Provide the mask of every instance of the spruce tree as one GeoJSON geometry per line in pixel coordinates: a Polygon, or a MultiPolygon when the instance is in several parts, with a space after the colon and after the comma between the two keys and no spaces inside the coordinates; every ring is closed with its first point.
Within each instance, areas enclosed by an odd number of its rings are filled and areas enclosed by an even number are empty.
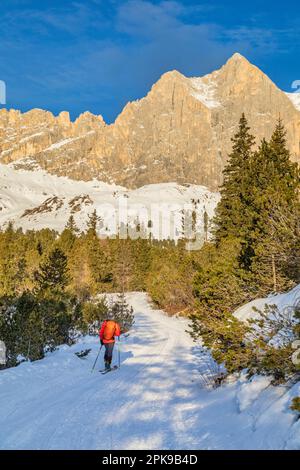
{"type": "Polygon", "coordinates": [[[122,334],[130,329],[134,322],[134,317],[133,308],[128,305],[126,298],[124,293],[120,293],[110,307],[110,314],[114,321],[118,322],[120,326],[122,334]]]}
{"type": "Polygon", "coordinates": [[[148,239],[140,238],[131,243],[134,245],[133,255],[132,253],[133,261],[133,273],[132,288],[137,291],[146,289],[146,278],[150,268],[152,254],[151,245],[148,239]]]}
{"type": "Polygon", "coordinates": [[[299,282],[299,254],[299,171],[296,164],[291,162],[286,142],[285,131],[280,120],[269,142],[263,141],[257,151],[252,151],[253,139],[243,116],[240,123],[240,130],[233,140],[234,148],[224,173],[224,182],[222,190],[222,198],[217,208],[216,225],[216,244],[204,247],[203,254],[208,251],[209,257],[204,260],[195,279],[196,310],[192,317],[192,333],[195,338],[201,335],[205,344],[211,348],[217,361],[224,361],[228,370],[247,366],[247,361],[253,362],[257,351],[251,352],[245,340],[246,328],[232,316],[232,312],[240,305],[258,296],[266,295],[273,291],[287,290],[295,282],[299,282]]]}
{"type": "Polygon", "coordinates": [[[214,222],[216,227],[215,231],[215,235],[217,242],[227,236],[233,236],[239,238],[243,238],[249,224],[248,215],[249,193],[251,193],[251,183],[249,179],[250,163],[251,158],[255,141],[254,137],[250,132],[247,120],[244,113],[240,119],[238,132],[232,139],[233,147],[226,166],[223,172],[224,178],[223,184],[221,190],[221,200],[216,209],[216,216],[214,222]]]}
{"type": "Polygon", "coordinates": [[[92,288],[93,280],[91,270],[88,257],[88,253],[86,239],[86,234],[81,234],[81,236],[76,238],[73,246],[69,254],[69,260],[68,264],[70,271],[71,280],[70,285],[70,291],[75,295],[76,295],[83,301],[87,300],[92,294],[93,286],[92,288]]]}
{"type": "Polygon", "coordinates": [[[43,292],[48,291],[53,293],[56,292],[61,292],[65,291],[65,289],[69,282],[69,278],[67,262],[67,257],[59,248],[55,248],[49,255],[45,262],[40,265],[39,270],[35,274],[35,278],[38,290],[43,292]]]}
{"type": "Polygon", "coordinates": [[[96,209],[94,209],[94,211],[90,214],[88,216],[88,220],[87,224],[88,234],[96,235],[99,227],[103,224],[102,218],[99,216],[98,215],[96,209]]]}
{"type": "Polygon", "coordinates": [[[252,178],[252,196],[251,200],[252,222],[246,241],[248,252],[252,251],[250,270],[252,274],[253,284],[260,295],[265,295],[273,291],[282,291],[292,287],[294,282],[299,282],[299,263],[300,259],[299,242],[299,171],[297,165],[291,162],[286,140],[286,132],[280,119],[269,143],[263,141],[260,147],[253,157],[251,166],[252,178]]]}
{"type": "Polygon", "coordinates": [[[75,235],[79,233],[79,230],[77,226],[76,225],[75,220],[73,215],[71,214],[68,220],[66,225],[66,229],[70,231],[71,233],[75,235]]]}
{"type": "Polygon", "coordinates": [[[84,238],[85,248],[85,252],[89,269],[91,281],[91,290],[93,294],[103,291],[103,284],[111,282],[112,275],[110,269],[109,263],[104,249],[104,241],[100,240],[96,232],[93,228],[90,228],[84,238]]]}
{"type": "Polygon", "coordinates": [[[76,225],[75,222],[73,215],[72,214],[69,218],[65,228],[60,235],[59,240],[59,245],[65,253],[69,254],[75,242],[77,236],[79,232],[79,230],[76,225]]]}
{"type": "Polygon", "coordinates": [[[112,257],[113,255],[113,279],[114,285],[119,291],[123,293],[130,290],[132,283],[133,272],[134,268],[133,247],[134,242],[129,239],[124,239],[117,237],[113,244],[112,257]]]}

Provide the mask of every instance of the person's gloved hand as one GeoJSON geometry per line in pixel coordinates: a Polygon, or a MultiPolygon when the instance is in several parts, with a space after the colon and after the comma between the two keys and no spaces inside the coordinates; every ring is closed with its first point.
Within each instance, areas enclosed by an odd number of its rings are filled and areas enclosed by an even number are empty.
{"type": "Polygon", "coordinates": [[[100,340],[101,345],[103,346],[104,342],[103,344],[103,340],[100,340]]]}

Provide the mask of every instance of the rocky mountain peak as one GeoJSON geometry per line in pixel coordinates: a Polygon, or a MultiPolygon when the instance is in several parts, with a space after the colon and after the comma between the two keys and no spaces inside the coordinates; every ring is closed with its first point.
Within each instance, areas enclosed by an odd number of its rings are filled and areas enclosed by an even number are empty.
{"type": "Polygon", "coordinates": [[[68,112],[62,112],[57,118],[47,111],[35,109],[23,114],[14,110],[0,110],[0,162],[7,163],[16,161],[26,167],[27,161],[34,162],[51,173],[82,180],[96,178],[110,183],[114,182],[130,188],[152,183],[176,181],[181,184],[190,183],[205,185],[216,190],[222,181],[222,171],[231,148],[231,138],[235,133],[240,116],[244,111],[258,143],[264,137],[269,138],[280,115],[286,125],[291,153],[294,161],[300,161],[300,114],[297,100],[283,92],[259,69],[237,52],[220,69],[202,77],[189,78],[175,70],[163,74],[144,98],[128,103],[113,124],[106,125],[102,117],[85,111],[72,123],[68,112]]]}

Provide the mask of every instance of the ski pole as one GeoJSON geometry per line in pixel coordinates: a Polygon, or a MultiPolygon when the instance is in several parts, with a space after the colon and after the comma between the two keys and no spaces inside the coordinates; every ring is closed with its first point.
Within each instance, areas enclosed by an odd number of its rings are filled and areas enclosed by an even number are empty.
{"type": "Polygon", "coordinates": [[[119,343],[120,341],[120,337],[118,337],[118,365],[120,369],[120,347],[119,343]]]}
{"type": "Polygon", "coordinates": [[[93,366],[91,370],[91,374],[92,373],[94,369],[99,356],[101,350],[103,346],[103,344],[102,344],[99,349],[98,353],[93,366]]]}

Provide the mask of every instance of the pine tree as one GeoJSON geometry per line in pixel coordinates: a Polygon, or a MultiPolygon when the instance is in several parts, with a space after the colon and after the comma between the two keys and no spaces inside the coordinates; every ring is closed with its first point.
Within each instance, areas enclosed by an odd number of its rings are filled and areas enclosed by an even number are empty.
{"type": "Polygon", "coordinates": [[[23,291],[26,280],[27,274],[26,270],[27,266],[26,259],[26,247],[24,243],[24,234],[20,231],[14,231],[12,223],[11,223],[3,233],[0,233],[0,295],[5,296],[13,296],[23,291]]]}
{"type": "Polygon", "coordinates": [[[72,343],[72,327],[76,325],[80,305],[78,299],[67,292],[67,288],[70,281],[67,256],[58,248],[54,248],[50,253],[46,260],[40,264],[39,270],[35,274],[36,287],[34,293],[37,303],[37,309],[32,313],[36,315],[36,322],[40,321],[41,327],[43,334],[43,347],[49,350],[54,350],[57,345],[64,343],[72,343]]]}
{"type": "Polygon", "coordinates": [[[209,221],[208,213],[207,212],[205,208],[204,211],[203,218],[204,234],[204,241],[206,242],[208,241],[208,237],[209,221]]]}
{"type": "Polygon", "coordinates": [[[233,236],[242,239],[249,224],[248,215],[249,193],[251,193],[251,183],[249,179],[250,163],[252,155],[252,151],[255,141],[254,137],[251,135],[247,120],[243,113],[239,123],[239,128],[237,133],[232,140],[233,144],[232,152],[229,156],[228,162],[223,172],[224,178],[223,184],[221,190],[221,200],[216,209],[216,216],[214,222],[216,226],[215,235],[217,242],[227,236],[233,236]]]}
{"type": "Polygon", "coordinates": [[[134,267],[133,257],[132,250],[133,242],[129,239],[122,239],[118,237],[114,240],[112,256],[113,256],[113,278],[115,287],[121,292],[123,293],[129,290],[131,285],[134,267]]]}
{"type": "Polygon", "coordinates": [[[73,215],[71,214],[68,220],[66,225],[66,229],[70,231],[73,235],[75,235],[79,233],[79,230],[77,226],[76,225],[75,220],[73,215]]]}
{"type": "Polygon", "coordinates": [[[73,215],[72,214],[69,218],[65,228],[60,235],[58,244],[65,253],[69,254],[75,242],[77,236],[79,232],[79,230],[76,225],[75,222],[73,215]]]}
{"type": "Polygon", "coordinates": [[[195,262],[196,252],[188,252],[185,248],[185,243],[183,242],[181,247],[174,244],[169,244],[165,241],[163,242],[156,242],[151,251],[151,263],[148,269],[148,273],[145,277],[145,287],[151,298],[159,307],[164,309],[171,313],[179,312],[179,311],[187,313],[188,309],[193,306],[193,286],[191,281],[196,271],[195,262]]]}
{"type": "Polygon", "coordinates": [[[150,268],[152,256],[151,244],[148,239],[140,238],[133,242],[134,248],[132,256],[133,260],[133,276],[131,289],[132,288],[137,291],[146,289],[146,278],[150,268]]]}
{"type": "Polygon", "coordinates": [[[109,309],[110,315],[115,322],[119,323],[122,333],[124,333],[130,329],[134,322],[134,317],[133,308],[128,305],[126,298],[124,293],[120,293],[109,309]]]}
{"type": "Polygon", "coordinates": [[[247,251],[251,253],[249,267],[252,273],[253,283],[261,296],[274,291],[282,291],[292,287],[293,282],[299,282],[299,263],[300,259],[299,240],[299,187],[299,171],[296,164],[291,162],[286,142],[286,133],[280,119],[270,141],[270,143],[263,141],[260,147],[253,157],[251,166],[252,178],[252,196],[250,205],[252,213],[252,223],[246,238],[245,246],[247,251]]]}
{"type": "Polygon", "coordinates": [[[87,246],[86,239],[86,234],[82,234],[78,237],[76,237],[73,247],[69,254],[68,261],[68,268],[69,266],[71,280],[69,288],[70,292],[79,297],[83,301],[89,299],[92,294],[93,286],[92,288],[93,280],[91,270],[89,262],[87,246]]]}
{"type": "Polygon", "coordinates": [[[93,294],[103,291],[103,284],[110,283],[112,279],[112,276],[110,268],[110,264],[107,258],[107,256],[104,250],[104,241],[99,239],[96,232],[92,229],[89,229],[84,239],[88,266],[90,272],[91,282],[91,290],[93,294]]]}
{"type": "Polygon", "coordinates": [[[97,235],[98,227],[102,226],[103,222],[101,217],[99,216],[98,215],[96,209],[94,209],[94,211],[90,214],[88,216],[87,229],[88,227],[88,234],[91,234],[95,236],[97,235]]]}
{"type": "Polygon", "coordinates": [[[38,290],[43,292],[48,291],[53,293],[56,292],[63,292],[68,284],[70,279],[69,278],[67,262],[67,257],[59,248],[55,248],[50,254],[45,262],[40,265],[39,270],[35,274],[35,278],[38,290]]]}
{"type": "MultiPolygon", "coordinates": [[[[193,337],[203,337],[204,344],[212,349],[214,357],[219,361],[224,362],[228,370],[248,366],[256,361],[256,350],[251,351],[245,340],[246,328],[232,316],[232,312],[240,305],[260,295],[264,295],[289,288],[293,282],[299,282],[299,212],[299,171],[296,165],[290,161],[290,155],[286,145],[285,131],[280,120],[269,143],[264,140],[256,152],[252,151],[253,139],[243,116],[240,123],[240,130],[233,140],[234,148],[224,173],[224,181],[221,201],[218,206],[216,220],[216,244],[204,246],[203,255],[207,250],[209,258],[203,261],[195,280],[196,309],[192,317],[193,337]]],[[[286,361],[285,358],[279,368],[275,365],[278,360],[270,347],[264,358],[264,369],[268,363],[273,374],[279,376],[286,361]]],[[[288,357],[288,349],[284,352],[288,357]]]]}

